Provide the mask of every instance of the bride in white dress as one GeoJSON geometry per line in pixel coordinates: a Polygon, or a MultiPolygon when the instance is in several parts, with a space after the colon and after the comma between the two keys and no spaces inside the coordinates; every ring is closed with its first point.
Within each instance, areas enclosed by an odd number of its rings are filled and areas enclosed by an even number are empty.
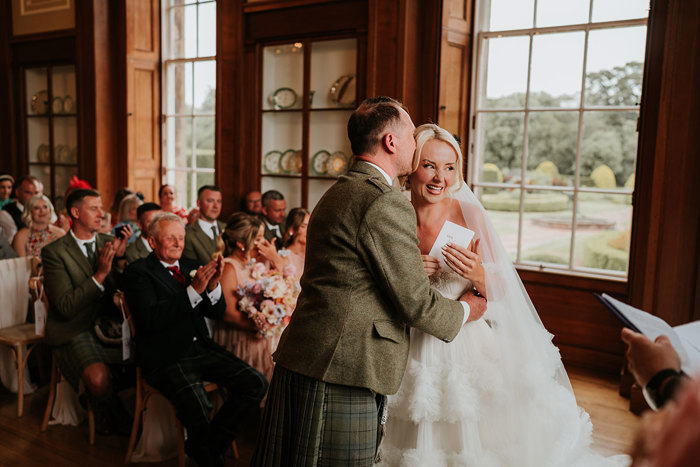
{"type": "Polygon", "coordinates": [[[415,133],[417,145],[413,173],[409,178],[411,200],[417,215],[419,245],[432,286],[447,298],[456,299],[472,287],[488,299],[487,311],[482,319],[467,323],[451,344],[411,328],[411,345],[407,369],[398,393],[389,397],[389,414],[381,450],[382,465],[396,466],[516,466],[520,467],[625,465],[628,457],[603,458],[590,449],[592,428],[588,414],[578,406],[558,351],[551,341],[553,337],[543,326],[511,262],[482,206],[462,179],[462,158],[458,145],[449,133],[433,124],[419,126],[415,133]],[[475,239],[468,250],[456,246],[443,251],[451,270],[440,270],[436,259],[427,255],[446,219],[475,231],[475,239]]]}

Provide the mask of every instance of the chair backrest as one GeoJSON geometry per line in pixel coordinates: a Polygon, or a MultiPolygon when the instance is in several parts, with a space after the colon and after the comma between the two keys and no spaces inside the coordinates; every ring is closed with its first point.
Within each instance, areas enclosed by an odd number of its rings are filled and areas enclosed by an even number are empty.
{"type": "Polygon", "coordinates": [[[124,292],[120,290],[117,290],[113,297],[114,304],[119,308],[122,314],[123,318],[129,325],[130,330],[132,338],[136,337],[136,332],[134,323],[133,318],[128,305],[125,299],[124,292]]]}
{"type": "Polygon", "coordinates": [[[31,257],[21,257],[16,258],[0,260],[0,297],[2,297],[2,305],[0,308],[0,328],[11,326],[24,323],[26,320],[29,295],[29,280],[31,273],[31,257]]]}

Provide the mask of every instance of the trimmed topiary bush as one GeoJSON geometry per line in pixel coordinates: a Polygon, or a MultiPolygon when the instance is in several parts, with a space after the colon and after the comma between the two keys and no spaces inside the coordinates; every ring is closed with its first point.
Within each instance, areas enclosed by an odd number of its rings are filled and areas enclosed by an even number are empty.
{"type": "Polygon", "coordinates": [[[541,172],[545,173],[551,176],[552,179],[555,179],[559,177],[559,171],[557,167],[553,162],[549,161],[543,161],[537,166],[535,170],[541,172]]]}
{"type": "Polygon", "coordinates": [[[585,267],[610,270],[625,271],[627,267],[628,252],[611,246],[619,239],[622,233],[618,231],[609,230],[611,231],[603,231],[597,234],[592,235],[585,240],[582,264],[585,267]]]}
{"type": "Polygon", "coordinates": [[[604,189],[615,188],[617,186],[614,172],[607,165],[603,164],[594,169],[590,177],[594,183],[595,187],[604,189]]]}

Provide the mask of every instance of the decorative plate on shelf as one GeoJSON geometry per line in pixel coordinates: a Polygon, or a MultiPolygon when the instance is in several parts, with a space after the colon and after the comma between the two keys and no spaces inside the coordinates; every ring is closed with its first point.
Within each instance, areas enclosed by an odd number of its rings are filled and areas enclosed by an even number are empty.
{"type": "Polygon", "coordinates": [[[64,112],[63,108],[64,104],[63,98],[59,96],[57,96],[52,99],[52,113],[57,114],[59,114],[64,112]]]}
{"type": "Polygon", "coordinates": [[[281,151],[273,150],[266,153],[263,157],[263,167],[266,172],[272,174],[276,174],[280,173],[280,160],[282,155],[281,151]]]}
{"type": "Polygon", "coordinates": [[[351,106],[355,103],[356,97],[356,85],[355,74],[347,74],[339,77],[331,86],[329,92],[329,96],[332,103],[341,106],[351,106]]]}
{"type": "Polygon", "coordinates": [[[338,176],[342,174],[347,170],[348,166],[348,156],[341,151],[337,151],[329,156],[327,167],[327,175],[332,176],[338,176]]]}
{"type": "Polygon", "coordinates": [[[50,161],[50,150],[49,145],[45,144],[40,144],[37,149],[36,153],[36,157],[38,162],[47,163],[50,161]]]}
{"type": "Polygon", "coordinates": [[[57,145],[55,148],[56,161],[63,164],[71,162],[71,152],[70,148],[66,145],[57,145]]]}
{"type": "Polygon", "coordinates": [[[324,150],[320,150],[314,154],[311,159],[311,168],[314,174],[321,176],[327,175],[328,166],[327,166],[330,156],[330,152],[324,150]]]}
{"type": "Polygon", "coordinates": [[[67,114],[73,113],[74,109],[74,102],[72,97],[68,95],[66,95],[63,99],[63,113],[69,113],[67,114]]]}
{"type": "Polygon", "coordinates": [[[33,113],[38,114],[46,114],[48,110],[48,94],[46,90],[41,90],[33,95],[31,101],[30,107],[33,113]]]}
{"type": "Polygon", "coordinates": [[[288,109],[294,106],[297,100],[297,96],[296,92],[292,89],[287,87],[281,87],[276,90],[270,97],[270,102],[272,106],[276,109],[288,109]]]}
{"type": "Polygon", "coordinates": [[[283,153],[280,160],[280,167],[283,173],[290,174],[300,174],[301,172],[302,161],[301,156],[301,150],[289,149],[283,153]]]}

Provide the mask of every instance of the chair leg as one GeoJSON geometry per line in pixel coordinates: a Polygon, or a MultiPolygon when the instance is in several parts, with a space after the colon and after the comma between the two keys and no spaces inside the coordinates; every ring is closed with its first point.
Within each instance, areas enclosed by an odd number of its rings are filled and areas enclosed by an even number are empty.
{"type": "Polygon", "coordinates": [[[141,420],[143,410],[145,406],[146,402],[143,398],[142,391],[142,386],[137,379],[133,422],[129,441],[125,457],[124,463],[127,464],[131,463],[131,458],[135,447],[137,435],[141,420]]]}
{"type": "Polygon", "coordinates": [[[178,458],[178,467],[185,467],[185,449],[184,428],[179,420],[176,416],[176,425],[178,436],[177,454],[178,458]]]}
{"type": "Polygon", "coordinates": [[[52,358],[51,369],[51,374],[49,386],[49,391],[48,398],[40,431],[42,432],[46,431],[55,400],[58,381],[58,371],[56,362],[55,358],[52,358]]]}
{"type": "Polygon", "coordinates": [[[94,412],[90,403],[88,401],[88,417],[89,439],[89,444],[94,446],[95,442],[95,421],[94,412]]]}
{"type": "Polygon", "coordinates": [[[239,454],[236,440],[233,440],[232,443],[232,449],[234,457],[234,459],[239,459],[239,454]]]}
{"type": "Polygon", "coordinates": [[[17,404],[17,418],[22,417],[23,413],[23,407],[24,399],[23,395],[24,361],[24,354],[23,356],[24,349],[24,345],[16,345],[14,354],[15,358],[15,363],[17,370],[18,377],[17,396],[18,399],[17,404]]]}

